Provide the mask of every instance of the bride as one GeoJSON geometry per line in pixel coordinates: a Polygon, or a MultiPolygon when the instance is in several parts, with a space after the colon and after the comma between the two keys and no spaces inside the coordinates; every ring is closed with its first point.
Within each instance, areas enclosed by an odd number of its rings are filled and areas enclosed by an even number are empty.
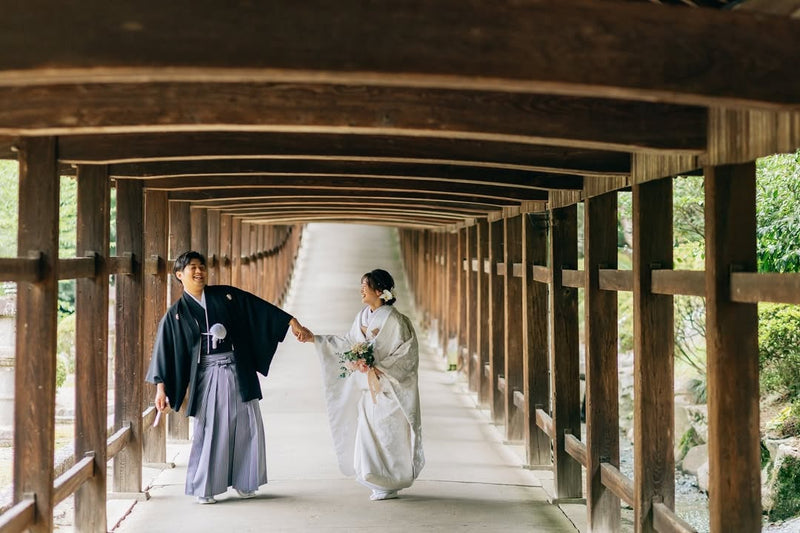
{"type": "Polygon", "coordinates": [[[376,269],[364,275],[361,281],[361,297],[365,307],[357,315],[347,335],[314,335],[313,339],[321,362],[328,415],[340,469],[346,475],[354,475],[359,482],[372,490],[371,501],[397,498],[398,491],[412,485],[425,463],[421,440],[420,409],[418,386],[418,344],[414,329],[409,319],[395,309],[394,280],[386,270],[376,269]],[[357,343],[371,343],[374,362],[372,368],[364,364],[343,366],[341,356],[357,343]]]}

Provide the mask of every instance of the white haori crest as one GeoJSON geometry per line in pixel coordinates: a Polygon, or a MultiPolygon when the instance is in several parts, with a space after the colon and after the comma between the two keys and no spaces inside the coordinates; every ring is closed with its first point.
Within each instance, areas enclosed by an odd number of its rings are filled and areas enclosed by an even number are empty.
{"type": "Polygon", "coordinates": [[[384,301],[388,301],[395,297],[394,296],[393,293],[389,290],[386,289],[380,294],[379,298],[384,301]]]}
{"type": "Polygon", "coordinates": [[[227,331],[223,324],[217,323],[211,326],[208,333],[204,333],[204,335],[211,336],[212,344],[212,349],[216,349],[217,343],[221,340],[225,339],[227,335],[227,331]]]}

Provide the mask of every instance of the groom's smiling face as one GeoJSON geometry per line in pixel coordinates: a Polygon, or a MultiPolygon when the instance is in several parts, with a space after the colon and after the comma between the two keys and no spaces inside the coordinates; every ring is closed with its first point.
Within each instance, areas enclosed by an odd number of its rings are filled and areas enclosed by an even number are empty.
{"type": "Polygon", "coordinates": [[[184,268],[184,269],[176,273],[176,277],[182,282],[184,289],[193,294],[201,292],[205,286],[207,281],[207,275],[206,266],[198,259],[192,259],[184,268]]]}

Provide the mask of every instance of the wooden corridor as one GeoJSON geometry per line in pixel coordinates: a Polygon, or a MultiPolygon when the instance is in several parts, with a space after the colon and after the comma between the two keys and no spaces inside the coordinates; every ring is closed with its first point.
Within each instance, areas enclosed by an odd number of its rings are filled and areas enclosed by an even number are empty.
{"type": "MultiPolygon", "coordinates": [[[[232,490],[220,497],[217,506],[199,506],[183,492],[189,444],[170,440],[168,457],[177,467],[163,471],[152,482],[149,501],[137,503],[115,531],[119,533],[194,531],[366,532],[377,529],[391,533],[414,531],[463,532],[495,530],[513,532],[566,533],[578,531],[557,506],[549,505],[542,483],[549,484],[550,473],[524,470],[519,452],[503,444],[502,437],[459,380],[443,371],[443,361],[421,331],[421,362],[420,391],[426,465],[416,483],[395,501],[369,502],[369,490],[339,472],[326,416],[318,358],[311,344],[300,344],[289,336],[281,345],[267,379],[263,381],[264,399],[261,403],[267,437],[268,482],[254,500],[240,501],[232,490]]],[[[397,279],[398,310],[414,318],[415,312],[403,271],[396,230],[384,227],[313,223],[305,233],[286,307],[316,333],[344,332],[350,327],[353,316],[361,307],[357,284],[363,273],[377,267],[388,269],[397,279]]],[[[585,529],[583,505],[575,504],[571,510],[585,529]]]]}
{"type": "MultiPolygon", "coordinates": [[[[17,284],[17,313],[14,497],[0,521],[0,532],[51,532],[54,505],[75,492],[77,530],[106,531],[106,495],[144,498],[141,465],[166,461],[165,431],[145,431],[152,421],[151,392],[142,381],[157,323],[174,289],[167,273],[170,259],[189,247],[210,257],[212,283],[230,283],[282,303],[305,224],[317,221],[363,223],[399,228],[403,259],[422,321],[446,344],[454,339],[459,367],[508,440],[524,442],[528,467],[552,470],[557,500],[585,499],[591,531],[618,531],[622,503],[633,507],[635,532],[691,531],[674,513],[673,403],[673,295],[706,297],[711,532],[755,532],[761,529],[757,302],[800,303],[800,276],[756,273],[755,159],[800,148],[800,0],[513,0],[309,1],[278,0],[224,5],[217,2],[143,0],[132,5],[89,0],[72,9],[32,0],[0,18],[0,156],[19,163],[19,227],[17,256],[0,258],[0,280],[17,284]],[[58,280],[76,279],[77,367],[75,466],[57,479],[53,470],[58,280]],[[616,301],[619,291],[630,291],[634,301],[635,471],[632,480],[619,473],[616,301]],[[672,254],[672,180],[687,174],[705,176],[705,268],[697,271],[676,270],[672,254]],[[77,256],[59,257],[59,181],[63,175],[78,180],[77,256]],[[617,194],[630,189],[633,199],[633,269],[619,270],[616,257],[617,194]],[[112,276],[118,298],[114,356],[115,420],[109,436],[104,398],[108,374],[108,291],[112,276]],[[586,438],[580,439],[579,323],[585,330],[586,438]],[[583,204],[582,266],[578,263],[578,204],[583,204]]],[[[189,427],[177,417],[168,425],[171,438],[186,438],[189,427]]]]}

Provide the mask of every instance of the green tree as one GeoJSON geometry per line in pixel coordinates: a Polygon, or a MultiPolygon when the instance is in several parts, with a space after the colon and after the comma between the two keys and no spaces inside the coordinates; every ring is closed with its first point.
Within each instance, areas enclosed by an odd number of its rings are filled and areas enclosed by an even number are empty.
{"type": "Polygon", "coordinates": [[[792,154],[781,154],[757,160],[757,250],[759,272],[800,272],[800,150],[792,154]]]}

